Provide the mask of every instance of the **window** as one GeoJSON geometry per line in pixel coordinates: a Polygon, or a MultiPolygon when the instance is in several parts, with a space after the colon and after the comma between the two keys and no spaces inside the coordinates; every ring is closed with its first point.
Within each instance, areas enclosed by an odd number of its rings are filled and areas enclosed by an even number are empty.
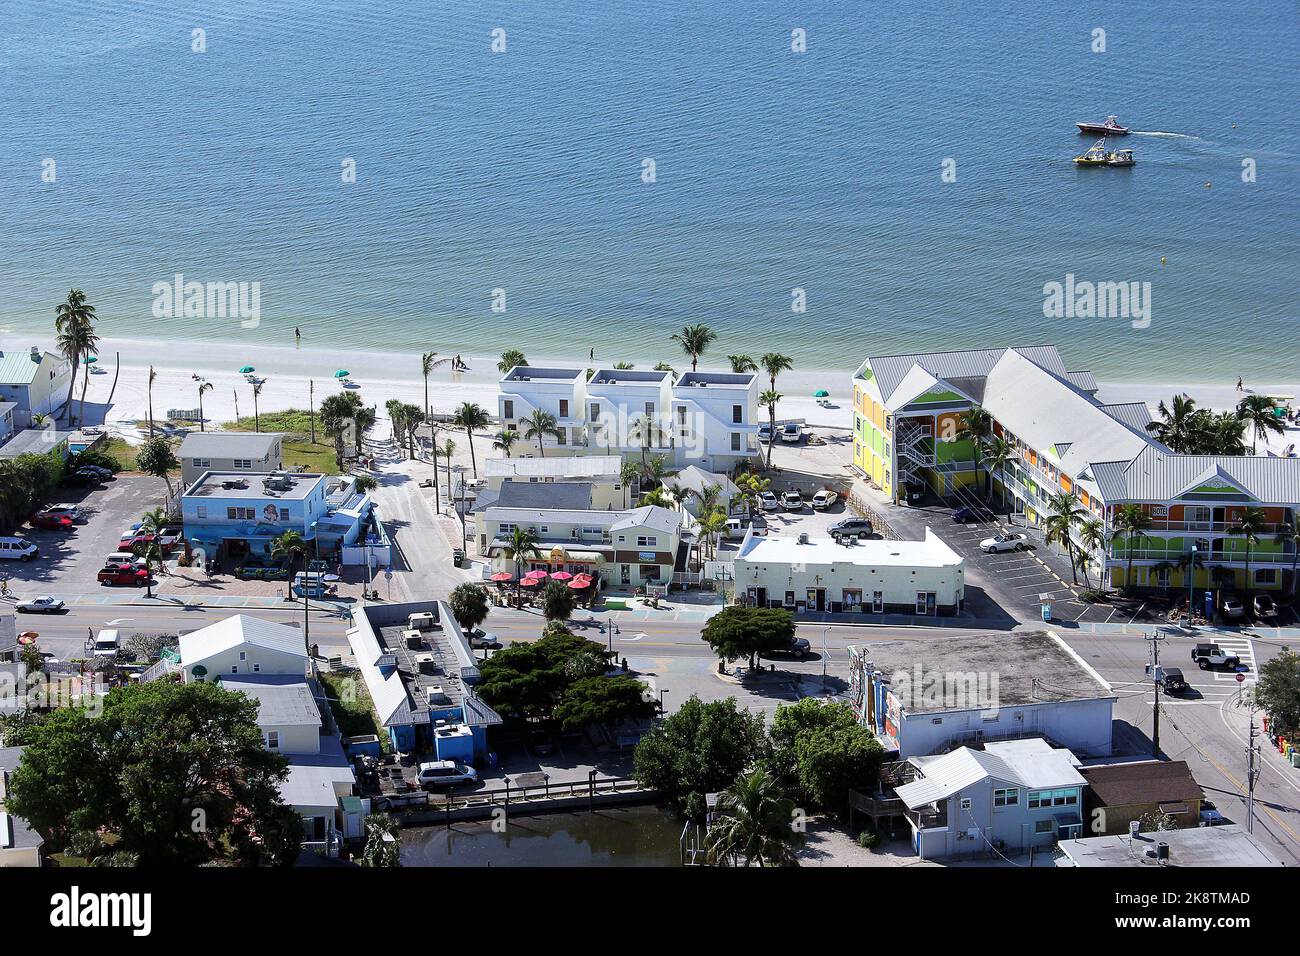
{"type": "Polygon", "coordinates": [[[739,452],[741,449],[741,434],[734,432],[730,434],[731,448],[732,452],[739,452]]]}
{"type": "Polygon", "coordinates": [[[1272,585],[1277,583],[1277,570],[1273,568],[1260,568],[1255,570],[1255,583],[1259,585],[1272,585]]]}
{"type": "Polygon", "coordinates": [[[279,509],[280,520],[285,521],[289,520],[290,514],[288,508],[283,507],[279,509]]]}
{"type": "Polygon", "coordinates": [[[637,547],[658,547],[658,540],[656,536],[637,536],[637,547]]]}
{"type": "Polygon", "coordinates": [[[648,416],[653,417],[655,413],[655,404],[652,402],[646,402],[644,405],[644,413],[648,416]]]}
{"type": "Polygon", "coordinates": [[[1019,805],[1019,788],[994,789],[994,807],[1000,807],[1015,806],[1019,805]]]}
{"type": "Polygon", "coordinates": [[[563,428],[559,428],[555,436],[557,445],[567,445],[567,430],[563,428]]]}
{"type": "Polygon", "coordinates": [[[743,406],[737,404],[732,406],[732,419],[733,423],[741,423],[743,420],[743,406]]]}
{"type": "Polygon", "coordinates": [[[508,536],[512,535],[517,526],[512,523],[503,523],[499,525],[498,536],[508,536]]]}
{"type": "Polygon", "coordinates": [[[1047,833],[1052,831],[1053,827],[1053,821],[1050,819],[1043,819],[1035,822],[1035,833],[1047,833]]]}
{"type": "Polygon", "coordinates": [[[265,739],[266,747],[269,750],[275,750],[279,748],[280,744],[279,731],[267,731],[265,739]]]}
{"type": "Polygon", "coordinates": [[[240,469],[251,469],[252,465],[252,459],[237,459],[233,459],[233,467],[240,469]]]}
{"type": "Polygon", "coordinates": [[[241,662],[246,660],[246,652],[240,651],[238,657],[241,662]]]}
{"type": "Polygon", "coordinates": [[[199,518],[207,518],[207,505],[198,505],[196,508],[196,516],[199,518]]]}
{"type": "Polygon", "coordinates": [[[239,669],[238,665],[232,665],[230,671],[231,674],[239,674],[239,669]]]}
{"type": "Polygon", "coordinates": [[[972,802],[971,798],[960,798],[960,809],[966,811],[970,810],[972,806],[972,802]]]}
{"type": "Polygon", "coordinates": [[[564,418],[569,417],[569,402],[566,398],[559,400],[559,417],[564,418]]]}
{"type": "Polygon", "coordinates": [[[784,606],[789,607],[795,607],[795,592],[791,590],[786,590],[784,596],[784,606]]]}
{"type": "Polygon", "coordinates": [[[678,412],[679,424],[684,425],[686,424],[687,414],[687,410],[686,406],[682,405],[677,407],[678,412]]]}
{"type": "Polygon", "coordinates": [[[205,469],[210,468],[210,459],[204,458],[193,458],[193,465],[198,468],[203,468],[205,469]]]}
{"type": "Polygon", "coordinates": [[[503,400],[503,418],[508,419],[514,419],[514,409],[513,400],[503,400]]]}
{"type": "Polygon", "coordinates": [[[252,666],[252,671],[255,673],[260,673],[260,663],[254,663],[252,666]]]}
{"type": "Polygon", "coordinates": [[[593,404],[590,405],[590,413],[589,417],[592,422],[596,422],[599,421],[600,415],[600,408],[599,404],[593,404]]]}

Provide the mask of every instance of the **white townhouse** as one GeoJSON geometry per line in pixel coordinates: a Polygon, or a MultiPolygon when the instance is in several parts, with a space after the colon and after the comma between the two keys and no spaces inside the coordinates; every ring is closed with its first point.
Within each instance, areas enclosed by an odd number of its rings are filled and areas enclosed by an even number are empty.
{"type": "Polygon", "coordinates": [[[601,449],[603,453],[617,453],[627,455],[640,455],[643,447],[651,454],[673,455],[673,436],[671,424],[672,389],[672,373],[667,371],[648,371],[613,369],[598,369],[587,383],[588,442],[591,447],[601,449]]]}
{"type": "Polygon", "coordinates": [[[525,438],[528,425],[524,422],[538,411],[549,412],[557,421],[558,435],[544,435],[541,439],[546,454],[580,454],[586,442],[585,419],[586,368],[550,368],[526,366],[515,366],[499,382],[498,413],[503,429],[513,429],[521,435],[516,452],[521,458],[538,454],[537,438],[525,438]]]}
{"type": "Polygon", "coordinates": [[[759,378],[754,373],[687,372],[679,377],[672,389],[673,442],[676,449],[675,461],[680,464],[690,462],[712,471],[730,471],[742,462],[759,456],[759,378]]]}

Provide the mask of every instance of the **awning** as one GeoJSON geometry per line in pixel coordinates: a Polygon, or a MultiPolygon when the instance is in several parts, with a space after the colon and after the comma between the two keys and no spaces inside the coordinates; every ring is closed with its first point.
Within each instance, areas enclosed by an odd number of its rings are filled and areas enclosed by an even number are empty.
{"type": "Polygon", "coordinates": [[[1159,809],[1162,813],[1172,815],[1186,813],[1190,810],[1184,802],[1165,802],[1157,804],[1159,809]]]}
{"type": "Polygon", "coordinates": [[[606,557],[598,552],[585,550],[571,550],[565,549],[564,556],[561,560],[568,562],[589,562],[596,563],[607,561],[606,557]]]}

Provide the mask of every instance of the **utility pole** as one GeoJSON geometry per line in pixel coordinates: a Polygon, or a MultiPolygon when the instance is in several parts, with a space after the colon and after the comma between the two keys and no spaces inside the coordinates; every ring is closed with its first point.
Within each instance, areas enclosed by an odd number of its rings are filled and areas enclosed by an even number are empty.
{"type": "Polygon", "coordinates": [[[1159,722],[1160,710],[1159,697],[1160,689],[1159,646],[1165,639],[1159,634],[1158,630],[1153,630],[1149,636],[1145,638],[1150,644],[1150,661],[1149,665],[1153,686],[1153,714],[1152,755],[1158,757],[1160,752],[1159,741],[1159,722]]]}
{"type": "Polygon", "coordinates": [[[1248,790],[1246,807],[1247,811],[1247,834],[1253,834],[1255,784],[1260,771],[1256,767],[1256,754],[1260,752],[1260,748],[1255,743],[1257,735],[1255,720],[1255,712],[1256,706],[1253,694],[1250,694],[1248,702],[1250,709],[1250,719],[1247,750],[1248,763],[1247,776],[1247,784],[1248,790]]]}

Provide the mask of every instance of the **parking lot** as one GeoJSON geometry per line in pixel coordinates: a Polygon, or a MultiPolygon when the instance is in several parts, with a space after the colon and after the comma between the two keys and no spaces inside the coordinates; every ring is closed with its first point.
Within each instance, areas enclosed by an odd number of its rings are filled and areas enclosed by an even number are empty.
{"type": "Polygon", "coordinates": [[[61,488],[50,504],[75,504],[82,511],[71,531],[25,529],[18,533],[40,547],[40,557],[27,562],[3,562],[0,573],[9,575],[9,585],[15,594],[24,597],[36,592],[62,594],[82,592],[99,587],[96,576],[108,554],[117,551],[121,532],[152,508],[162,505],[165,491],[160,479],[139,475],[118,476],[97,488],[61,488]]]}

